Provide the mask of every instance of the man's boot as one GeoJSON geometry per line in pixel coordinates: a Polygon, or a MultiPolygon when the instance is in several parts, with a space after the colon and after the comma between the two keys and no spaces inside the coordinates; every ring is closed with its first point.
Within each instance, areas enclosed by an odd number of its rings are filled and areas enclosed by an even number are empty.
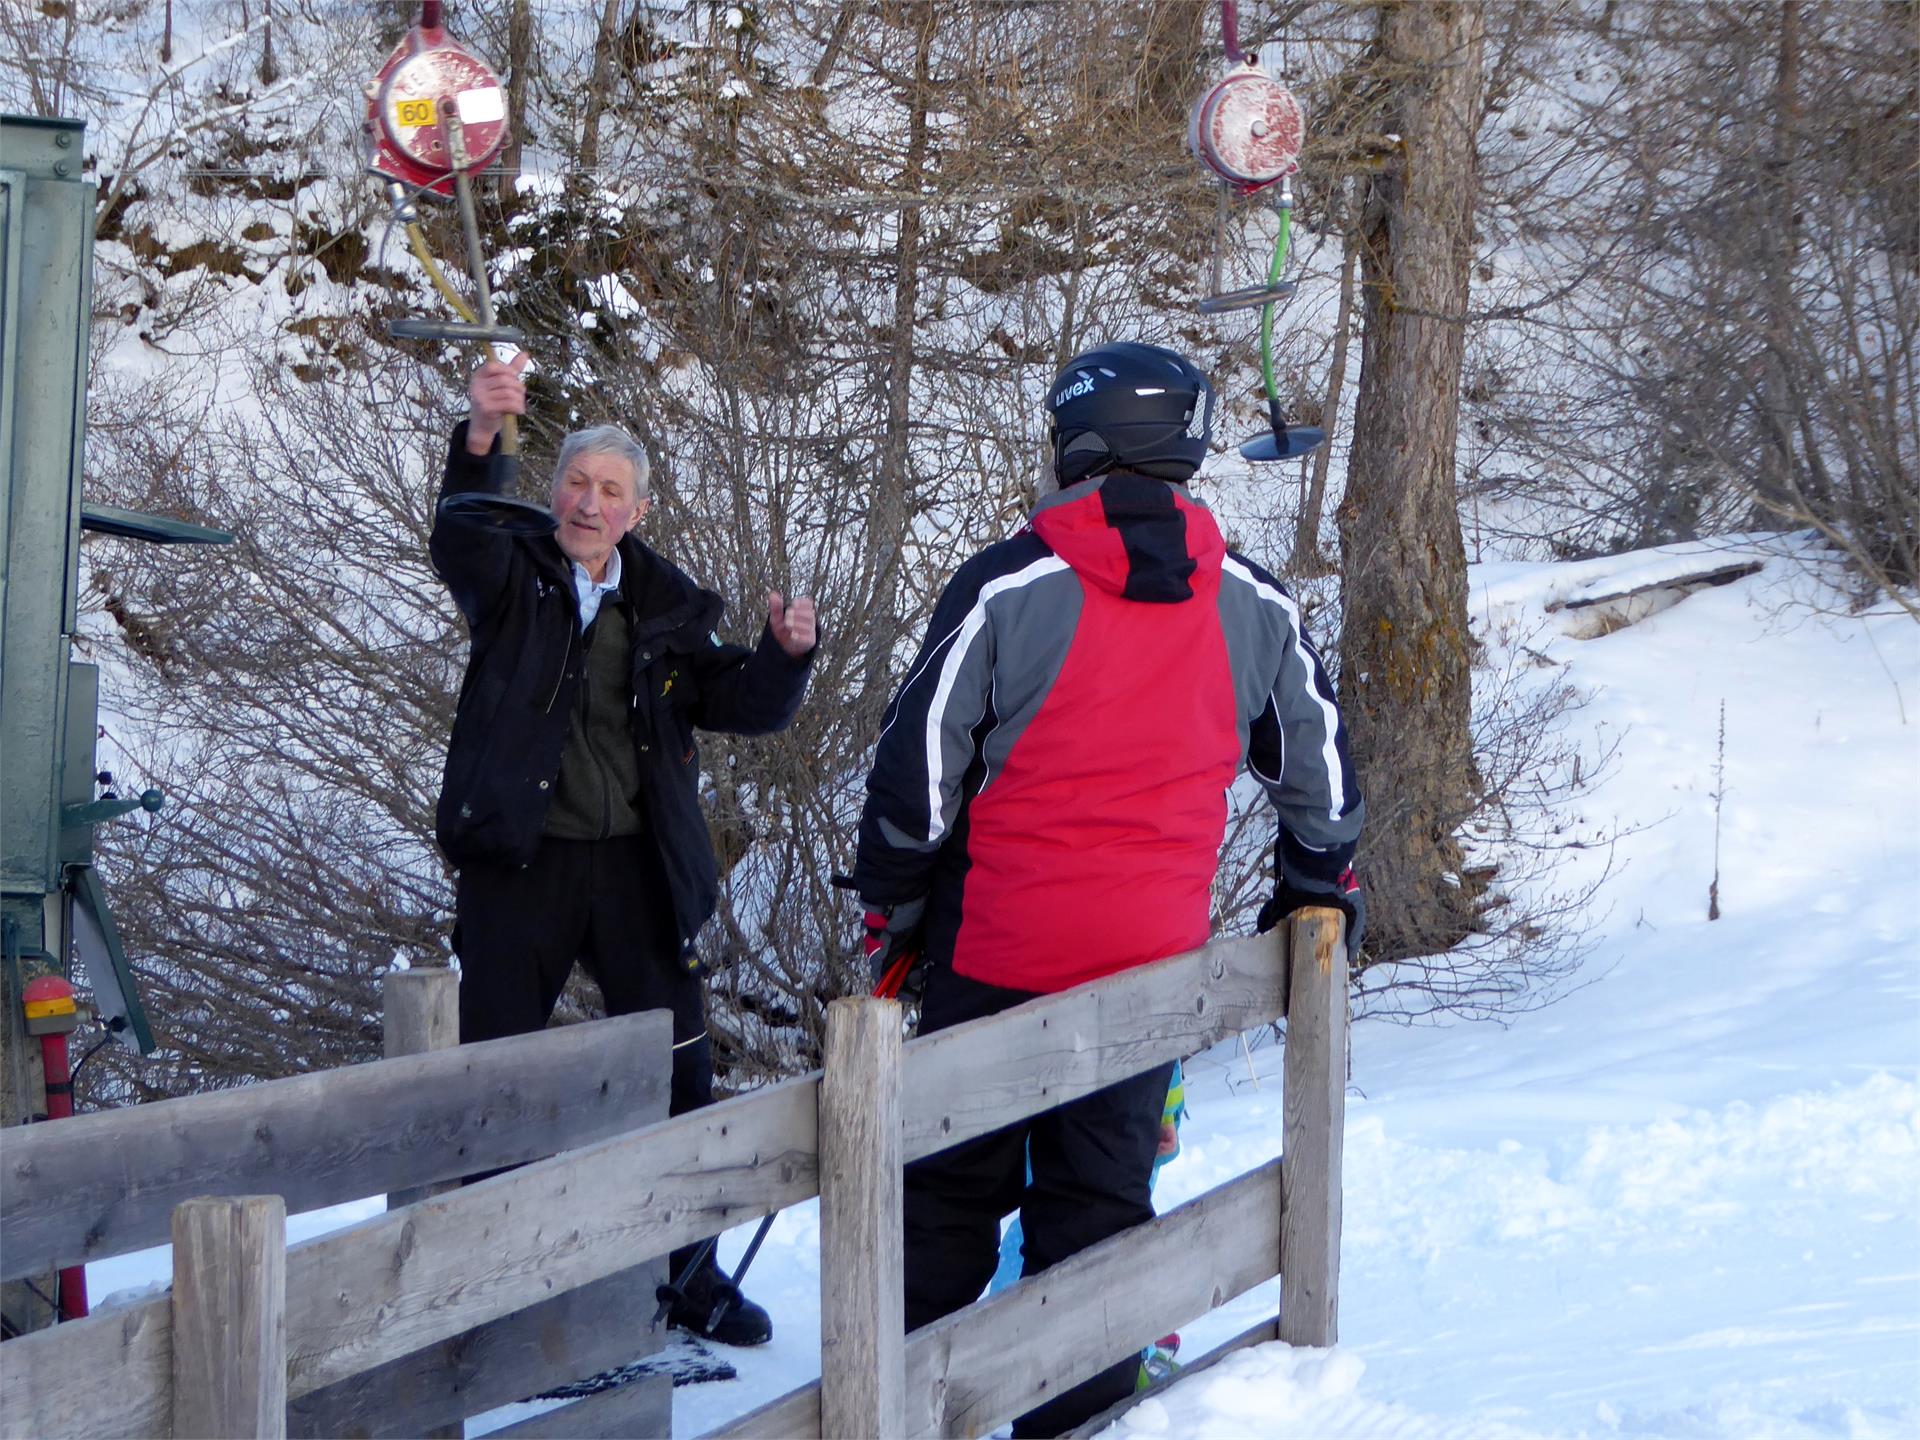
{"type": "Polygon", "coordinates": [[[766,1310],[740,1294],[719,1269],[710,1248],[699,1266],[683,1281],[677,1279],[694,1253],[696,1247],[686,1247],[670,1256],[670,1272],[676,1279],[680,1293],[672,1299],[668,1314],[669,1324],[723,1344],[746,1346],[764,1344],[771,1339],[771,1320],[766,1310]]]}

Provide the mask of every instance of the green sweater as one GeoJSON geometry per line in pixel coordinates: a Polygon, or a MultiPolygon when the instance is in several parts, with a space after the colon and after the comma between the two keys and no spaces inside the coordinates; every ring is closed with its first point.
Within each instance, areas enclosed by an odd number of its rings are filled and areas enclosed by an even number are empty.
{"type": "Polygon", "coordinates": [[[643,827],[640,805],[640,775],[632,727],[633,702],[629,621],[625,603],[611,593],[602,603],[595,620],[584,634],[584,671],[576,693],[554,795],[545,820],[544,834],[562,840],[594,840],[639,833],[643,827]]]}

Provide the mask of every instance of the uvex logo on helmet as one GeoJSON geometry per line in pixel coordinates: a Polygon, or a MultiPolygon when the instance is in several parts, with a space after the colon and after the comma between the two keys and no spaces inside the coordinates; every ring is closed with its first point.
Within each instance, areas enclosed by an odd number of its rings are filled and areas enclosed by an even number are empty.
{"type": "Polygon", "coordinates": [[[1091,393],[1095,387],[1095,381],[1092,376],[1083,374],[1073,383],[1052,395],[1051,404],[1056,408],[1071,400],[1091,393]]]}

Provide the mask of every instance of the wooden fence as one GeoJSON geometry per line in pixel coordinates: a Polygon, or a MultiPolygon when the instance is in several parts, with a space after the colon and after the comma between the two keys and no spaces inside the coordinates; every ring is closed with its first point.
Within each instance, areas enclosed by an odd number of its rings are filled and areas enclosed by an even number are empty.
{"type": "MultiPolygon", "coordinates": [[[[420,1433],[428,1413],[365,1402],[376,1378],[411,1395],[457,1360],[447,1342],[510,1333],[503,1355],[526,1350],[530,1315],[599,1294],[631,1356],[652,1291],[632,1283],[639,1261],[818,1194],[821,1198],[822,1378],[714,1432],[721,1436],[977,1435],[1279,1273],[1282,1311],[1222,1349],[1273,1337],[1320,1346],[1335,1340],[1347,985],[1338,911],[1306,911],[1292,922],[1289,966],[1282,934],[1232,939],[903,1044],[894,1002],[854,998],[830,1006],[826,1070],[620,1134],[614,1092],[639,1098],[647,1082],[602,1052],[650,1053],[656,1108],[666,1069],[640,1027],[665,1017],[633,1017],[14,1132],[0,1166],[0,1278],[109,1254],[176,1235],[173,1292],[0,1345],[0,1429],[10,1436],[286,1434],[272,1424],[326,1394],[361,1392],[358,1425],[294,1433],[420,1433]],[[1067,1102],[1286,1015],[1284,1157],[910,1336],[901,1333],[900,1166],[1067,1102]],[[275,1241],[280,1194],[300,1206],[422,1185],[564,1147],[564,1152],[289,1248],[275,1241]],[[351,1085],[362,1124],[382,1102],[392,1107],[360,1170],[294,1163],[285,1134],[345,1156],[355,1127],[320,1104],[325,1085],[351,1085]],[[116,1123],[154,1164],[102,1176],[95,1148],[57,1132],[116,1123]],[[256,1189],[268,1194],[173,1210],[194,1196],[256,1189]],[[203,1163],[227,1133],[232,1169],[216,1175],[203,1163]],[[376,1079],[396,1066],[414,1066],[412,1086],[376,1079]],[[549,1123],[522,1128],[498,1117],[536,1113],[549,1123]],[[514,1045],[521,1069],[491,1059],[514,1045]],[[75,1176],[94,1199],[75,1203],[75,1176]]],[[[617,1389],[496,1433],[598,1435],[650,1434],[617,1389]]],[[[466,1415],[541,1388],[510,1364],[476,1368],[466,1415]]],[[[569,1335],[586,1311],[545,1322],[569,1335]]]]}
{"type": "MultiPolygon", "coordinates": [[[[386,1060],[228,1091],[0,1132],[0,1279],[39,1273],[56,1265],[105,1259],[175,1240],[176,1312],[204,1261],[179,1247],[174,1211],[196,1197],[257,1195],[237,1210],[248,1217],[316,1208],[387,1191],[397,1204],[470,1173],[531,1161],[632,1130],[666,1114],[671,1021],[662,1012],[451,1049],[457,1030],[455,972],[429,969],[391,973],[384,985],[386,1060]]],[[[631,1360],[647,1348],[659,1265],[629,1269],[291,1400],[280,1432],[297,1436],[433,1435],[464,1417],[631,1360]]],[[[181,1363],[180,1348],[136,1309],[110,1312],[0,1346],[0,1434],[167,1434],[173,1390],[157,1398],[147,1388],[181,1363]],[[76,1393],[42,1395],[35,1352],[74,1342],[92,1348],[117,1318],[129,1327],[122,1353],[137,1368],[62,1382],[76,1393]]],[[[171,1426],[178,1435],[213,1435],[186,1391],[206,1386],[185,1384],[171,1426]]]]}

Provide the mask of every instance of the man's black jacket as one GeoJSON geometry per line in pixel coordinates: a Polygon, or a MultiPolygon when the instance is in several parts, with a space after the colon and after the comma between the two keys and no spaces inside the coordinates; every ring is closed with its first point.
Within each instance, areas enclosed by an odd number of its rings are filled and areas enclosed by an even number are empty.
{"type": "MultiPolygon", "coordinates": [[[[440,847],[456,866],[478,861],[524,866],[538,847],[585,658],[572,565],[552,536],[515,537],[480,526],[437,519],[430,538],[431,559],[470,626],[472,644],[448,751],[436,822],[440,847]]],[[[683,940],[690,940],[714,910],[718,870],[698,797],[699,763],[694,727],[748,734],[776,731],[791,722],[805,688],[812,656],[794,661],[765,630],[756,649],[721,643],[716,633],[724,602],[630,535],[621,539],[622,591],[631,619],[632,728],[641,778],[645,834],[659,848],[683,940]]],[[[487,458],[468,454],[464,421],[454,432],[440,493],[493,489],[487,458]]]]}

